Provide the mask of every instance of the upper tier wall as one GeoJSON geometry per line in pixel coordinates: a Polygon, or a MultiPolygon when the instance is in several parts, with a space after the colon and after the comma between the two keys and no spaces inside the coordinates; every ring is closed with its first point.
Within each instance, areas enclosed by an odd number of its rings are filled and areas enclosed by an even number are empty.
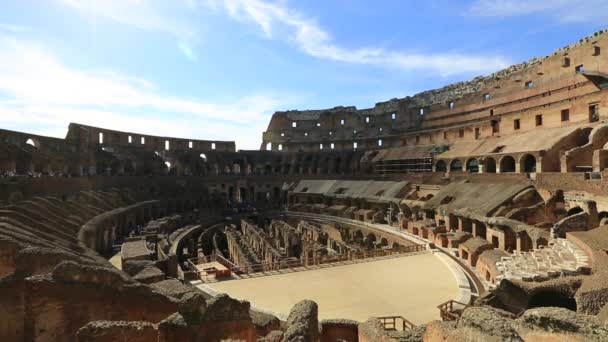
{"type": "Polygon", "coordinates": [[[337,107],[325,110],[283,111],[274,114],[263,137],[262,149],[266,149],[268,143],[272,143],[272,150],[290,151],[299,150],[312,151],[331,148],[332,142],[337,150],[352,150],[355,141],[358,149],[369,149],[408,144],[427,144],[472,139],[496,134],[491,128],[507,120],[500,128],[500,133],[510,133],[516,116],[523,116],[524,128],[534,128],[534,115],[528,120],[529,114],[550,111],[552,116],[560,117],[562,110],[570,110],[570,117],[566,120],[557,119],[555,125],[588,121],[587,105],[593,102],[599,102],[598,113],[600,117],[608,114],[602,89],[606,89],[597,82],[608,82],[608,64],[606,60],[608,45],[608,31],[600,31],[570,46],[558,50],[550,56],[515,65],[486,77],[477,77],[470,81],[452,84],[440,89],[428,91],[409,97],[378,103],[374,108],[359,110],[355,107],[337,107]]]}
{"type": "Polygon", "coordinates": [[[225,151],[234,152],[236,149],[235,142],[231,141],[223,141],[199,140],[157,136],[128,132],[117,131],[73,123],[70,123],[66,140],[71,140],[76,142],[81,146],[87,146],[90,144],[97,144],[105,146],[118,146],[139,148],[153,151],[174,150],[191,150],[204,152],[209,151],[225,151]]]}

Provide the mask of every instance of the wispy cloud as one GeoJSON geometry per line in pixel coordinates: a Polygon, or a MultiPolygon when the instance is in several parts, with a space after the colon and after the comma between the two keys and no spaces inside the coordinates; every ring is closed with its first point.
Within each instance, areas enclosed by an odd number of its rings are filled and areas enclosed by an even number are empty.
{"type": "Polygon", "coordinates": [[[22,33],[30,31],[29,27],[24,26],[6,23],[0,23],[0,31],[4,31],[10,33],[22,33]]]}
{"type": "Polygon", "coordinates": [[[266,37],[271,38],[287,33],[289,39],[295,43],[301,50],[312,56],[335,61],[360,64],[404,70],[428,70],[445,75],[464,73],[483,73],[493,71],[510,65],[511,61],[502,56],[482,55],[473,55],[457,53],[427,54],[392,51],[381,48],[370,47],[356,48],[345,48],[334,42],[330,34],[315,20],[307,17],[295,10],[287,7],[283,1],[275,3],[259,0],[207,0],[212,7],[222,9],[232,17],[241,21],[252,22],[259,26],[266,37]]]}
{"type": "Polygon", "coordinates": [[[478,0],[469,8],[468,13],[475,16],[496,17],[521,16],[535,14],[541,14],[549,16],[562,22],[570,22],[574,23],[591,21],[603,24],[608,20],[608,1],[604,0],[478,0]]]}
{"type": "Polygon", "coordinates": [[[56,132],[58,127],[67,127],[67,122],[74,121],[115,129],[170,136],[177,136],[232,140],[239,136],[239,146],[245,148],[258,148],[261,140],[261,134],[272,112],[288,104],[289,97],[281,97],[265,94],[256,94],[235,99],[227,104],[165,95],[153,82],[106,70],[98,71],[78,70],[65,65],[55,56],[37,43],[0,34],[0,103],[0,127],[11,127],[20,122],[46,126],[50,132],[56,132]]]}
{"type": "Polygon", "coordinates": [[[183,54],[192,61],[195,62],[199,59],[198,58],[196,54],[188,43],[181,41],[178,42],[178,47],[183,54]]]}
{"type": "Polygon", "coordinates": [[[189,8],[193,8],[197,4],[192,0],[184,2],[180,1],[175,1],[169,2],[170,6],[166,7],[162,7],[157,3],[146,0],[57,0],[62,4],[89,14],[108,18],[119,23],[131,26],[144,31],[167,33],[174,36],[178,42],[177,46],[182,53],[194,62],[196,58],[193,47],[198,38],[198,31],[194,25],[190,25],[183,15],[184,11],[189,8]]]}

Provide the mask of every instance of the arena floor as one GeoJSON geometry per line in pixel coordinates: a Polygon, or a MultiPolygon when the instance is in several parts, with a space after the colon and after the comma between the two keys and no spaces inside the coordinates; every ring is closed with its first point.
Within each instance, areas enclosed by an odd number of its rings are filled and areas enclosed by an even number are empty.
{"type": "Polygon", "coordinates": [[[416,324],[425,323],[439,318],[439,311],[436,306],[446,301],[457,298],[459,292],[456,280],[445,264],[431,253],[421,254],[313,270],[238,280],[232,280],[202,285],[220,293],[226,293],[235,298],[250,301],[254,306],[269,310],[286,317],[293,305],[304,299],[311,299],[319,304],[319,319],[343,318],[364,321],[373,316],[402,316],[416,324]]]}

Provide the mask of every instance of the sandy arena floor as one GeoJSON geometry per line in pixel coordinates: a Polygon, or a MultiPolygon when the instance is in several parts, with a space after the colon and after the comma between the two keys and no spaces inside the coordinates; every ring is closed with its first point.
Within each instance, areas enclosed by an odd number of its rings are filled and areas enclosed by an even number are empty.
{"type": "Polygon", "coordinates": [[[364,321],[373,316],[402,316],[416,324],[425,323],[439,318],[439,311],[436,306],[459,295],[456,280],[448,268],[436,257],[430,253],[349,265],[239,280],[224,281],[205,285],[220,293],[226,293],[235,298],[249,301],[254,305],[286,316],[294,304],[304,299],[310,299],[319,303],[319,319],[342,318],[364,321]]]}

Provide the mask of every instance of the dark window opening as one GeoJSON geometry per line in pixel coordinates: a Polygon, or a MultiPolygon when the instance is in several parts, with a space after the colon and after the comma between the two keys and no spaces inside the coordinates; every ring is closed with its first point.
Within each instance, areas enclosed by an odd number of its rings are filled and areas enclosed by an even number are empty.
{"type": "Polygon", "coordinates": [[[599,116],[598,105],[596,104],[591,104],[593,105],[589,105],[589,121],[591,122],[595,122],[599,120],[599,116]]]}
{"type": "Polygon", "coordinates": [[[492,129],[492,133],[499,133],[500,130],[499,123],[497,120],[492,120],[491,123],[492,129]]]}
{"type": "Polygon", "coordinates": [[[601,48],[598,46],[594,46],[593,49],[593,54],[591,55],[595,56],[599,56],[601,52],[601,48]]]}
{"type": "Polygon", "coordinates": [[[584,67],[585,66],[581,64],[581,65],[576,66],[575,68],[575,72],[578,73],[583,73],[585,71],[584,67]]]}
{"type": "Polygon", "coordinates": [[[536,115],[535,120],[536,126],[542,126],[543,122],[542,117],[542,115],[538,114],[540,115],[536,115]]]}
{"type": "Polygon", "coordinates": [[[458,132],[459,137],[464,137],[464,129],[459,129],[459,134],[458,132]]]}
{"type": "Polygon", "coordinates": [[[475,128],[475,139],[479,139],[480,135],[480,128],[475,128]]]}
{"type": "Polygon", "coordinates": [[[561,110],[561,120],[562,122],[567,121],[569,121],[569,109],[563,109],[565,110],[561,110]]]}
{"type": "Polygon", "coordinates": [[[521,126],[520,125],[520,119],[515,119],[514,122],[514,130],[519,130],[521,126]]]}

